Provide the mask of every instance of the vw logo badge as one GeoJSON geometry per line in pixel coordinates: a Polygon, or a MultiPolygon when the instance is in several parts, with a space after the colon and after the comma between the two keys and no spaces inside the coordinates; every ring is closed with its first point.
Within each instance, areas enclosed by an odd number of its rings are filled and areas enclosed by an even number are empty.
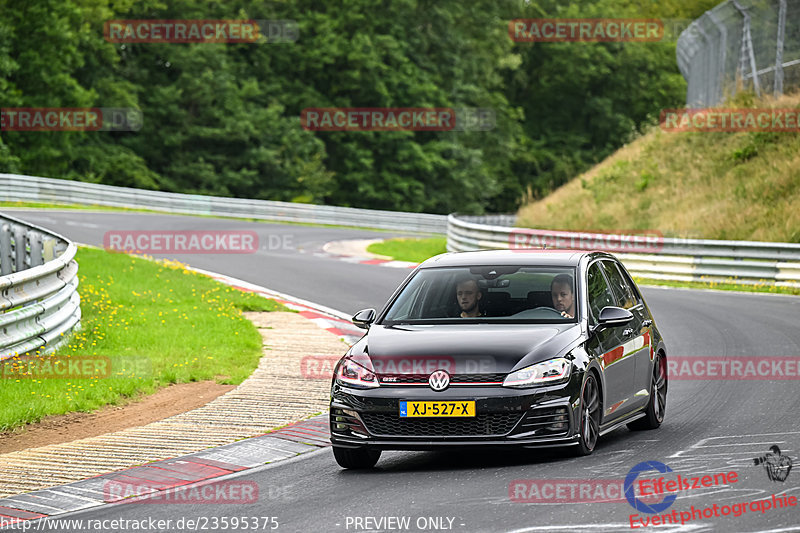
{"type": "Polygon", "coordinates": [[[450,381],[450,375],[446,371],[442,370],[437,370],[430,375],[428,381],[430,388],[434,391],[442,391],[448,388],[450,381]]]}

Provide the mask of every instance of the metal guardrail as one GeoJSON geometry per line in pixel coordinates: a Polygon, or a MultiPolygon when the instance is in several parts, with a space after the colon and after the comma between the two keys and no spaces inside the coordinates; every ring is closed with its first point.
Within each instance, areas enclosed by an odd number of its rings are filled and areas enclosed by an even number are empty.
{"type": "MultiPolygon", "coordinates": [[[[617,255],[633,275],[651,279],[683,281],[730,281],[734,279],[741,284],[757,284],[764,283],[790,287],[800,287],[800,245],[788,243],[662,238],[658,237],[648,244],[628,247],[638,253],[626,253],[624,243],[613,247],[590,246],[591,249],[604,249],[617,255]]],[[[473,216],[449,215],[448,220],[447,251],[464,251],[486,249],[525,249],[526,237],[531,236],[554,243],[565,243],[554,247],[571,247],[567,243],[577,243],[620,242],[607,234],[537,230],[513,227],[517,218],[513,215],[473,216]]]]}
{"type": "Polygon", "coordinates": [[[394,230],[417,233],[434,234],[445,234],[447,226],[447,217],[443,215],[387,211],[285,202],[172,193],[48,178],[7,174],[0,174],[0,201],[24,201],[137,208],[174,213],[208,215],[281,221],[324,224],[394,230]]]}
{"type": "Polygon", "coordinates": [[[48,351],[55,348],[68,337],[69,332],[79,326],[81,314],[78,291],[78,265],[74,259],[77,249],[76,245],[59,235],[9,216],[0,215],[0,360],[19,355],[38,349],[48,351]]]}

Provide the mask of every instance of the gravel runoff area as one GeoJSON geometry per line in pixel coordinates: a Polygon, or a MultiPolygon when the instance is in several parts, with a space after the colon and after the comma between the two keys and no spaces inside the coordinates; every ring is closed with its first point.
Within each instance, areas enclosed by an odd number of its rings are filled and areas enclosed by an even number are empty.
{"type": "Polygon", "coordinates": [[[328,410],[330,380],[316,376],[304,377],[301,366],[304,357],[311,356],[337,359],[347,350],[347,345],[335,335],[296,313],[284,312],[244,313],[258,328],[264,340],[264,355],[254,373],[235,389],[197,409],[142,426],[66,443],[33,448],[0,455],[0,498],[72,482],[150,462],[181,456],[265,433],[273,429],[328,410]]]}

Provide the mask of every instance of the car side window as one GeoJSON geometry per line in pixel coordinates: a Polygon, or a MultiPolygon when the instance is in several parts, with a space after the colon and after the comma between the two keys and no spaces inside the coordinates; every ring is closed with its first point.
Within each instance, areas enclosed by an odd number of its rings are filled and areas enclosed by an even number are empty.
{"type": "Polygon", "coordinates": [[[616,264],[609,261],[601,261],[602,265],[615,297],[617,306],[625,309],[629,309],[638,305],[638,298],[628,283],[622,275],[616,264]]]}
{"type": "Polygon", "coordinates": [[[589,304],[591,315],[591,322],[596,323],[601,310],[607,306],[615,306],[616,304],[614,297],[601,270],[599,262],[595,262],[589,267],[587,275],[587,285],[589,304]]]}
{"type": "Polygon", "coordinates": [[[630,290],[635,300],[637,305],[643,303],[643,299],[639,290],[635,283],[625,269],[621,266],[617,264],[617,268],[630,290]]]}
{"type": "Polygon", "coordinates": [[[422,297],[426,294],[425,290],[427,284],[423,282],[416,285],[413,289],[402,294],[400,299],[397,303],[394,312],[395,319],[405,319],[412,315],[412,309],[419,307],[422,301],[422,297]]]}

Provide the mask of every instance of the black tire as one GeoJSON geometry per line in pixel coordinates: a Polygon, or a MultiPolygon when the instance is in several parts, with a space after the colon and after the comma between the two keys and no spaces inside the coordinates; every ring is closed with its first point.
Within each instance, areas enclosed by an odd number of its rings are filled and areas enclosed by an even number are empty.
{"type": "Polygon", "coordinates": [[[666,369],[666,361],[659,353],[654,362],[651,383],[650,400],[645,411],[645,417],[639,419],[626,425],[629,429],[635,431],[657,429],[662,423],[665,416],[667,388],[668,383],[666,369]]]}
{"type": "Polygon", "coordinates": [[[600,398],[600,391],[595,377],[593,373],[589,372],[583,384],[581,392],[581,398],[579,424],[579,435],[578,444],[574,448],[576,455],[583,456],[590,455],[593,451],[599,438],[600,398]]]}
{"type": "Polygon", "coordinates": [[[363,448],[344,448],[333,446],[333,450],[334,456],[337,462],[342,468],[353,469],[365,469],[374,467],[379,459],[381,454],[381,450],[374,450],[363,448]]]}

